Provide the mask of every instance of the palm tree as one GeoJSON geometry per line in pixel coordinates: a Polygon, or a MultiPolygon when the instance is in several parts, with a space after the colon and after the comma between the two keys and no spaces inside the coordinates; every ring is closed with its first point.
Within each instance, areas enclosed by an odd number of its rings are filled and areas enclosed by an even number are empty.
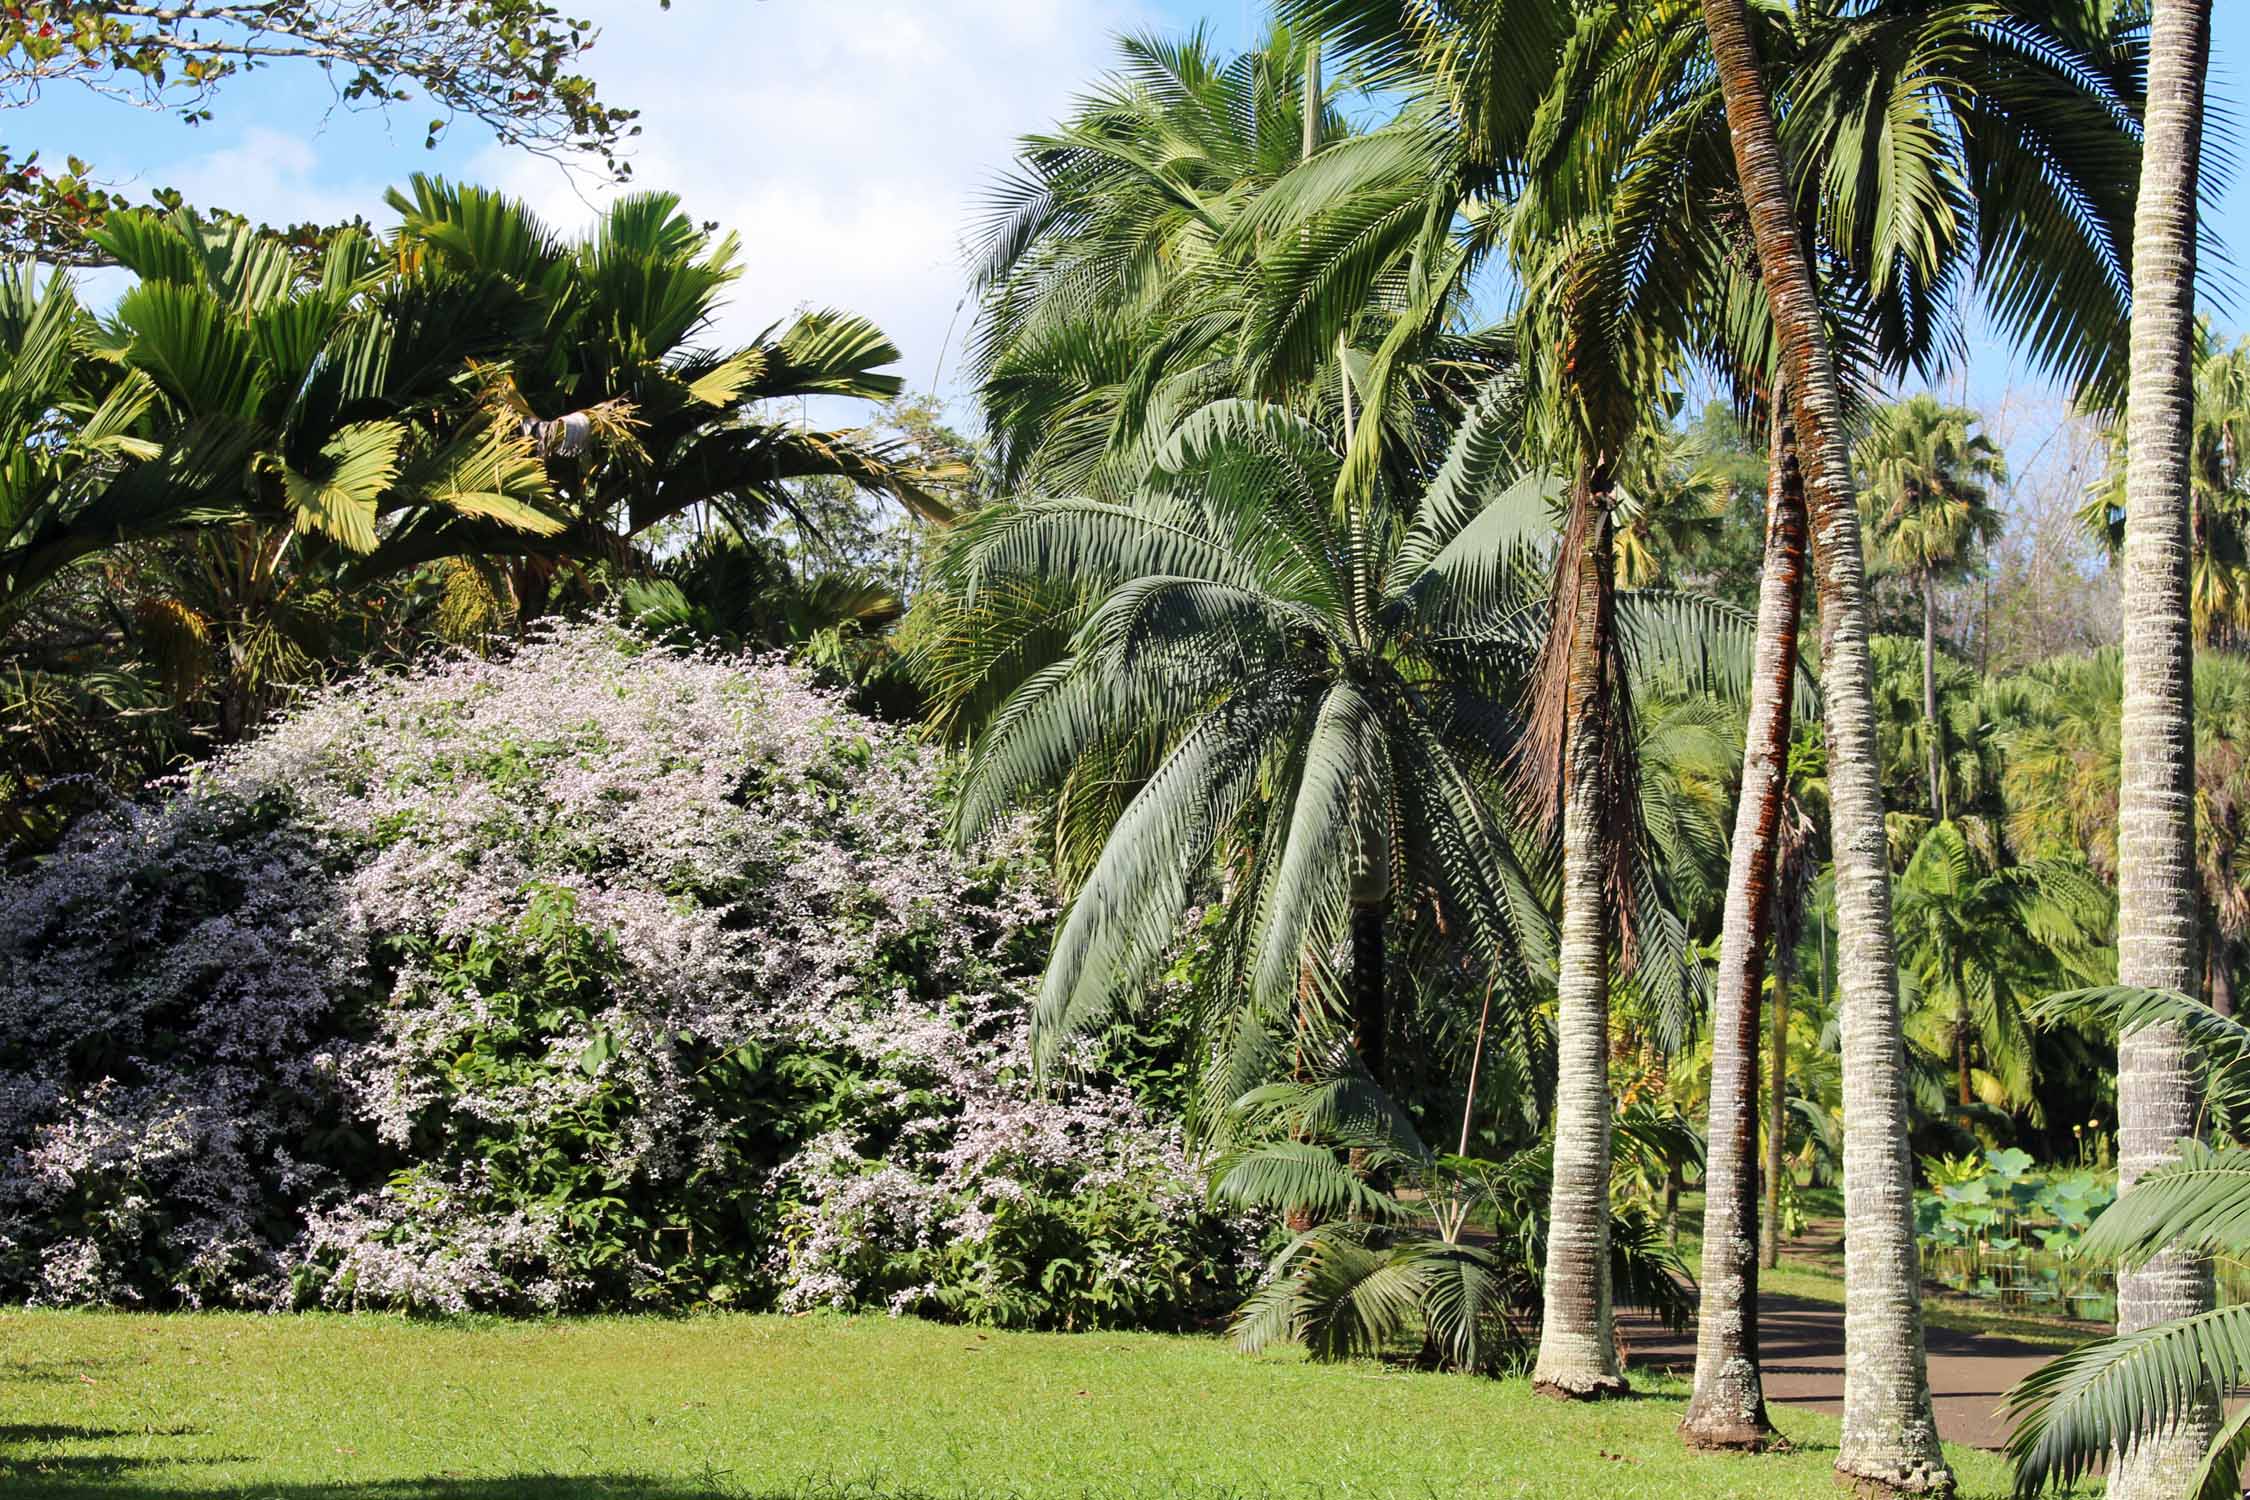
{"type": "Polygon", "coordinates": [[[1702,0],[1703,16],[1724,97],[1741,193],[1754,232],[1759,268],[1807,470],[1808,510],[1819,557],[1819,593],[1826,636],[1823,681],[1830,756],[1829,787],[1837,884],[1846,1087],[1847,1349],[1844,1429],[1836,1466],[1847,1476],[1909,1492],[1948,1491],[1953,1479],[1940,1450],[1927,1386],[1907,1135],[1905,1069],[1869,656],[1870,627],[1860,520],[1851,485],[1842,394],[1775,119],[1745,0],[1702,0]]]}
{"type": "Polygon", "coordinates": [[[1631,956],[1639,895],[1634,867],[1644,853],[1625,647],[1617,620],[1616,510],[1631,499],[1618,471],[1668,373],[1664,344],[1653,338],[1613,258],[1619,247],[1610,225],[1590,215],[1550,225],[1526,214],[1515,225],[1517,261],[1529,271],[1523,345],[1547,399],[1551,447],[1573,470],[1519,784],[1543,820],[1559,828],[1561,865],[1554,1157],[1540,1343],[1532,1377],[1536,1389],[1573,1398],[1599,1398],[1627,1388],[1616,1354],[1607,1244],[1613,1122],[1608,1074],[1613,947],[1631,956]],[[1527,243],[1551,228],[1554,243],[1527,243]]]}
{"type": "Polygon", "coordinates": [[[1174,943],[1179,919],[1221,857],[1227,1014],[1211,1024],[1229,1054],[1204,1091],[1219,1108],[1271,1076],[1278,1047],[1322,1049],[1340,1033],[1379,1078],[1390,1027],[1384,978],[1385,929],[1396,916],[1432,903],[1466,947],[1497,967],[1505,999],[1523,1000],[1545,948],[1528,888],[1481,787],[1508,761],[1520,729],[1512,704],[1534,645],[1536,546],[1550,527],[1546,483],[1512,458],[1519,397],[1500,381],[1480,401],[1426,490],[1403,506],[1379,490],[1340,515],[1329,503],[1339,453],[1319,427],[1280,407],[1224,399],[1199,408],[1178,426],[1130,504],[1067,499],[1002,502],[966,521],[937,564],[934,591],[954,619],[929,626],[921,644],[940,707],[1001,689],[970,756],[958,818],[972,834],[1022,802],[1052,797],[1058,821],[1078,823],[1091,856],[1056,941],[1034,1013],[1041,1054],[1139,994],[1174,943]],[[1061,646],[1031,662],[1015,644],[1033,636],[1061,646]],[[1121,802],[1109,798],[1119,766],[1133,767],[1121,802]],[[1062,599],[1037,587],[1056,577],[1074,581],[1062,599]]]}
{"type": "Polygon", "coordinates": [[[315,267],[304,267],[286,241],[239,223],[212,223],[183,208],[164,215],[113,214],[92,242],[138,277],[102,336],[108,354],[153,390],[153,418],[170,429],[232,431],[248,449],[231,503],[244,520],[189,542],[191,593],[153,602],[143,621],[169,637],[163,654],[189,668],[178,677],[217,676],[219,734],[233,740],[253,726],[278,684],[313,668],[307,633],[318,633],[341,569],[418,526],[466,522],[522,543],[563,533],[539,457],[506,411],[463,399],[456,378],[483,346],[468,320],[439,326],[418,318],[413,282],[397,278],[364,235],[347,231],[328,242],[315,267]]]}
{"type": "Polygon", "coordinates": [[[1913,580],[1923,612],[1923,710],[1930,731],[1927,749],[1931,817],[1939,822],[1950,816],[1939,766],[1936,654],[1937,587],[1965,575],[1976,563],[1979,549],[1997,539],[2003,518],[1989,503],[1989,484],[2006,480],[2005,456],[1977,427],[1976,414],[1922,392],[1878,412],[1857,453],[1881,564],[1913,580]]]}
{"type": "Polygon", "coordinates": [[[241,518],[240,472],[252,439],[239,425],[209,422],[160,433],[149,418],[160,393],[151,378],[95,358],[96,330],[67,276],[51,273],[41,285],[27,269],[0,268],[0,449],[7,457],[0,465],[0,635],[14,628],[46,589],[86,559],[113,548],[197,525],[228,523],[241,518]]]}
{"type": "Polygon", "coordinates": [[[1345,132],[1342,120],[1306,119],[1303,87],[1317,82],[1318,52],[1276,27],[1259,48],[1230,58],[1218,54],[1201,28],[1180,41],[1136,34],[1118,39],[1119,65],[1056,128],[1023,138],[1014,167],[994,188],[973,275],[983,299],[968,349],[1005,487],[1115,499],[1128,496],[1171,422],[1202,399],[1255,393],[1235,377],[1250,266],[1234,231],[1268,186],[1318,145],[1345,132]]]}
{"type": "MultiPolygon", "coordinates": [[[[1707,1310],[1698,1325],[1697,1381],[1680,1428],[1691,1446],[1760,1451],[1772,1438],[1759,1369],[1756,1307],[1758,1220],[1755,1174],[1760,993],[1767,946],[1786,899],[1778,877],[1789,762],[1806,544],[1803,479],[1788,418],[1778,409],[1773,413],[1768,514],[1748,723],[1712,1015],[1714,1045],[1710,1094],[1702,1275],[1707,1310]]],[[[1768,1129],[1770,1190],[1777,1193],[1786,1085],[1786,966],[1775,965],[1775,1109],[1768,1129]]]]}
{"type": "MultiPolygon", "coordinates": [[[[2198,331],[2194,364],[2193,426],[2190,442],[2193,550],[2190,590],[2191,620],[2199,643],[2250,638],[2250,339],[2226,350],[2216,346],[2206,325],[2198,331]]],[[[2108,428],[2109,463],[2104,483],[2095,490],[2081,516],[2116,556],[2123,544],[2130,459],[2129,425],[2121,412],[2108,428]]]]}
{"type": "MultiPolygon", "coordinates": [[[[2196,218],[2211,7],[2208,0],[2157,0],[2152,9],[2144,153],[2134,233],[2131,363],[2125,415],[2129,442],[2123,588],[2123,694],[2119,834],[2119,983],[2141,989],[2193,993],[2197,981],[2192,672],[2192,364],[2196,218]]],[[[2141,1175],[2175,1158],[2180,1141],[2193,1137],[2198,1104],[2188,1039],[2175,1024],[2128,1030],[2119,1041],[2120,1194],[2127,1199],[2141,1175]]],[[[2133,1499],[2177,1495],[2216,1430],[2217,1406],[2206,1398],[2184,1411],[2165,1429],[2128,1442],[2112,1473],[2111,1495],[2133,1499]]],[[[2162,1254],[2119,1277],[2119,1331],[2125,1335],[2209,1310],[2213,1295],[2208,1263],[2185,1251],[2162,1254]]]]}
{"type": "MultiPolygon", "coordinates": [[[[1802,738],[1791,744],[1785,772],[1792,787],[1782,806],[1782,825],[1775,854],[1774,907],[1771,923],[1774,952],[1771,981],[1771,1040],[1766,1121],[1765,1204],[1760,1227],[1759,1266],[1770,1269],[1779,1265],[1790,1109],[1792,989],[1817,862],[1817,827],[1805,793],[1810,768],[1800,763],[1811,760],[1816,748],[1802,738]]],[[[1820,929],[1821,955],[1816,970],[1821,985],[1815,1001],[1826,1003],[1825,926],[1820,929]]],[[[1742,1305],[1755,1306],[1754,1299],[1746,1295],[1742,1305]]],[[[1731,1350],[1717,1364],[1724,1369],[1731,1350]]]]}
{"type": "MultiPolygon", "coordinates": [[[[1422,1336],[1424,1361],[1437,1367],[1496,1372],[1525,1353],[1525,1332],[1538,1314],[1546,1258],[1545,1190],[1553,1175],[1551,1139],[1499,1161],[1440,1154],[1425,1146],[1403,1115],[1357,1102],[1345,1109],[1348,1084],[1269,1084],[1235,1105],[1213,1171],[1213,1196],[1246,1207],[1282,1210],[1317,1204],[1325,1221],[1299,1234],[1276,1258],[1267,1284],[1234,1316],[1236,1346],[1251,1353],[1290,1340],[1321,1360],[1378,1354],[1412,1332],[1422,1336]],[[1347,1164],[1355,1159],[1374,1169],[1387,1186],[1379,1189],[1347,1164]]],[[[1608,1279],[1622,1301],[1651,1311],[1674,1329],[1683,1328],[1692,1306],[1683,1266],[1665,1245],[1660,1225],[1643,1208],[1610,1208],[1608,1279]]],[[[1647,1174],[1659,1173],[1693,1143],[1676,1123],[1644,1111],[1619,1121],[1619,1155],[1647,1174]]]]}
{"type": "MultiPolygon", "coordinates": [[[[1392,359],[1438,330],[1446,293],[1500,240],[1495,199],[1518,186],[1569,211],[1602,202],[1637,251],[1621,261],[1702,282],[1706,336],[1769,390],[1784,365],[1799,406],[1814,399],[1832,419],[1819,435],[1842,442],[1842,399],[1833,369],[1811,397],[1797,387],[1799,361],[1826,348],[1801,336],[1821,310],[1796,224],[1816,229],[1847,326],[1884,322],[1884,357],[1919,362],[1949,347],[1946,292],[1974,262],[2003,316],[2045,362],[2080,375],[2102,369],[2117,341],[2116,270],[2133,144],[2125,124],[2134,78],[2132,51],[2106,17],[2007,13],[1940,0],[1873,11],[1823,9],[1765,37],[1788,45],[1800,174],[1791,182],[1762,80],[1743,77],[1757,53],[1746,10],[1733,6],[1740,68],[1704,75],[1685,7],[1614,8],[1608,19],[1544,0],[1505,0],[1433,11],[1339,0],[1295,0],[1282,10],[1439,98],[1442,142],[1432,149],[1411,129],[1383,133],[1277,185],[1277,199],[1298,198],[1299,244],[1329,232],[1358,265],[1384,264],[1374,247],[1392,236],[1410,304],[1370,366],[1370,384],[1380,393],[1392,359]],[[1713,233],[1707,205],[1730,201],[1744,135],[1734,109],[1748,87],[1763,109],[1756,153],[1768,166],[1769,213],[1750,216],[1761,251],[1790,245],[1802,299],[1772,317],[1773,269],[1762,252],[1763,285],[1738,275],[1740,231],[1713,233]],[[1324,223],[1314,202],[1358,161],[1376,176],[1396,157],[1419,157],[1433,188],[1429,213],[1343,210],[1324,223]],[[1570,163],[1588,141],[1596,166],[1570,163]],[[1898,141],[1928,148],[1901,159],[1898,141]]],[[[1856,1299],[1861,1328],[1885,1353],[1854,1364],[1865,1386],[1920,1390],[1918,1312],[1906,1202],[1905,1118],[1892,1064],[1871,1052],[1850,1076],[1869,1083],[1880,1114],[1861,1133],[1862,1179],[1880,1162],[1890,1221],[1853,1237],[1886,1294],[1856,1299]]],[[[1844,748],[1843,821],[1860,835],[1849,921],[1854,995],[1875,1000],[1869,1046],[1901,1060],[1894,975],[1882,933],[1881,820],[1876,778],[1844,748]]],[[[1902,1412],[1856,1401],[1844,1468],[1919,1483],[1945,1480],[1923,1397],[1907,1396],[1902,1412]]],[[[1268,290],[1277,309],[1297,306],[1313,293],[1319,261],[1277,256],[1268,290]]],[[[1864,591],[1855,565],[1842,572],[1847,603],[1864,591]]]]}
{"type": "MultiPolygon", "coordinates": [[[[2006,752],[2004,780],[2010,839],[2033,857],[2082,854],[2102,877],[2114,881],[2118,864],[2123,671],[2120,651],[2113,649],[2047,663],[1999,687],[2014,700],[1997,705],[2006,752]]],[[[2203,993],[2214,1008],[2231,1015],[2237,1006],[2245,935],[2250,932],[2250,824],[2250,754],[2250,662],[2227,654],[2203,653],[2194,662],[2196,861],[2202,908],[2199,924],[2206,937],[2203,993]]]]}
{"type": "Polygon", "coordinates": [[[1994,867],[1959,826],[1949,821],[1933,824],[1917,843],[1898,884],[1896,911],[1902,960],[1918,982],[1921,1004],[1908,1029],[1952,1061],[1956,1104],[1966,1108],[1980,1097],[1972,1058],[1981,1052],[1993,1102],[2019,1108],[2032,1102],[2035,1082],[2026,1012],[2028,998],[2055,990],[2059,981],[2100,982],[2112,914],[2110,894],[2082,859],[2060,857],[1994,867]]]}
{"type": "MultiPolygon", "coordinates": [[[[2081,1346],[2026,1378],[2007,1397],[2016,1426],[2008,1444],[2021,1494],[2068,1483],[2107,1463],[2113,1494],[2121,1484],[2187,1500],[2227,1500],[2242,1493],[2244,1462],[2250,1459],[2250,1407],[2218,1424],[2215,1395],[2250,1383],[2250,1304],[2198,1309],[2081,1346]]],[[[2104,1020],[2124,1038],[2159,1028],[2200,1053],[2187,1075],[2234,1126],[2235,1140],[2216,1149],[2188,1136],[2175,1142],[2167,1158],[2148,1167],[2094,1224],[2079,1253],[2120,1263],[2120,1281],[2162,1261],[2195,1265],[2201,1256],[2250,1254],[2250,1151],[2242,1143],[2243,1108],[2250,1099],[2250,1030],[2179,991],[2119,985],[2055,995],[2041,1005],[2041,1014],[2104,1020]]]]}
{"type": "Polygon", "coordinates": [[[609,558],[654,527],[705,507],[745,530],[791,510],[800,481],[835,478],[892,498],[914,513],[941,519],[950,513],[902,444],[808,426],[802,402],[818,396],[877,401],[897,395],[901,378],[880,371],[899,351],[867,320],[831,309],[804,313],[736,348],[705,347],[726,292],[741,276],[735,241],[698,227],[669,193],[631,193],[612,202],[594,228],[574,242],[560,239],[521,203],[490,190],[419,176],[387,199],[401,217],[395,254],[417,273],[417,295],[457,301],[464,286],[480,294],[470,305],[479,319],[499,325],[505,340],[486,368],[487,398],[536,434],[564,531],[532,547],[471,519],[430,517],[392,529],[361,575],[393,571],[438,558],[482,554],[528,558],[512,580],[526,614],[541,610],[559,558],[609,558]]]}

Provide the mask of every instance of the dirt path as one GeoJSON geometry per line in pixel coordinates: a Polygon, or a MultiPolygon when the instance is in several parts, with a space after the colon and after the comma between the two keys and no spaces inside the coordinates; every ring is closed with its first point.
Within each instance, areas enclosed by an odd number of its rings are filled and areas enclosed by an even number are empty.
{"type": "MultiPolygon", "coordinates": [[[[1997,1410],[2009,1387],[2054,1357],[2056,1351],[2001,1336],[1932,1328],[1928,1332],[1929,1373],[1940,1436],[1947,1441],[1994,1449],[2003,1446],[2009,1429],[1997,1410]]],[[[1795,1405],[1841,1414],[1843,1379],[1843,1308],[1838,1304],[1768,1294],[1759,1299],[1760,1354],[1766,1397],[1777,1424],[1787,1431],[1786,1409],[1795,1405]]],[[[1692,1376],[1695,1355],[1693,1331],[1678,1337],[1645,1320],[1621,1319],[1633,1368],[1675,1369],[1683,1376],[1692,1376]]]]}

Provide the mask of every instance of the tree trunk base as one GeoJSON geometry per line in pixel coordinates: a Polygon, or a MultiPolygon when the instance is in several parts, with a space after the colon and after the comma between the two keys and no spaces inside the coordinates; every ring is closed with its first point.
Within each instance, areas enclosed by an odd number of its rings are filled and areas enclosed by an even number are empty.
{"type": "Polygon", "coordinates": [[[1955,1490],[1955,1476],[1941,1461],[1911,1460],[1873,1475],[1846,1469],[1840,1462],[1835,1471],[1838,1484],[1864,1500],[1893,1500],[1897,1497],[1951,1496],[1955,1490]]]}
{"type": "Polygon", "coordinates": [[[1623,1396],[1629,1393],[1629,1385],[1622,1376],[1591,1374],[1585,1376],[1563,1377],[1535,1377],[1532,1388],[1535,1393],[1555,1399],[1574,1401],[1595,1401],[1623,1396]]]}
{"type": "Polygon", "coordinates": [[[1753,1421],[1718,1413],[1700,1414],[1691,1410],[1678,1429],[1684,1445],[1692,1451],[1754,1454],[1789,1452],[1792,1446],[1761,1416],[1753,1421]]]}

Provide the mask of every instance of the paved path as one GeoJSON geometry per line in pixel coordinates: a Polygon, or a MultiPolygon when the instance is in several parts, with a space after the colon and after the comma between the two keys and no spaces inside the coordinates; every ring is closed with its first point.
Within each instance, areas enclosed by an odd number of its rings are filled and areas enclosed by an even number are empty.
{"type": "MultiPolygon", "coordinates": [[[[2003,1446],[2008,1430],[1997,1409],[2009,1387],[2054,1357],[2057,1351],[1994,1334],[1976,1334],[1933,1328],[1928,1331],[1929,1371],[1939,1432],[1944,1440],[1986,1448],[2003,1446]]],[[[1766,1399],[1786,1431],[1785,1408],[1799,1405],[1840,1415],[1843,1379],[1843,1308],[1836,1304],[1768,1294],[1760,1297],[1760,1353],[1766,1399]]],[[[1621,1320],[1632,1368],[1675,1369],[1683,1376],[1693,1375],[1694,1335],[1677,1336],[1652,1323],[1628,1316],[1621,1320]]]]}

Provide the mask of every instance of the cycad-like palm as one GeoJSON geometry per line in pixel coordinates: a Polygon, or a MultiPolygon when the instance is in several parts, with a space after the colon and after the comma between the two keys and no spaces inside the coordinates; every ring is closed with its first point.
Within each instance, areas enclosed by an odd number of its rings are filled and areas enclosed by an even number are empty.
{"type": "Polygon", "coordinates": [[[1386,926],[1395,908],[1434,902],[1464,943],[1501,967],[1504,987],[1521,1002],[1546,946],[1486,789],[1513,749],[1520,725],[1512,703],[1529,661],[1523,626],[1549,517],[1546,485],[1517,460],[1513,394],[1497,385],[1478,406],[1427,491],[1402,505],[1381,494],[1340,512],[1331,502],[1337,447],[1318,427],[1279,407],[1227,400],[1204,406],[1179,424],[1131,503],[1034,499],[991,507],[970,521],[938,566],[938,582],[961,617],[946,637],[962,670],[938,681],[945,697],[977,695],[1016,664],[990,656],[996,642],[1058,630],[1066,642],[1006,693],[971,752],[960,817],[974,831],[1028,800],[1050,798],[1096,853],[1059,932],[1034,1017],[1043,1051],[1138,995],[1174,943],[1181,916],[1223,861],[1234,1072],[1213,1078],[1209,1097],[1222,1104],[1271,1075],[1272,1051],[1305,1024],[1319,1036],[1348,1029],[1370,1073],[1384,1074],[1386,926]],[[1311,997],[1343,995],[1349,978],[1348,1027],[1332,1028],[1311,997]],[[1042,579],[1071,579],[1075,596],[1041,598],[1042,579]],[[1121,765],[1133,768],[1123,797],[1107,785],[1121,765]]]}
{"type": "Polygon", "coordinates": [[[2006,480],[2006,457],[1978,427],[1977,414],[1922,392],[1878,412],[1856,452],[1878,565],[1913,580],[1923,612],[1923,711],[1929,726],[1927,756],[1931,817],[1941,821],[1951,815],[1940,769],[1935,643],[1938,585],[1967,576],[2000,533],[2003,517],[1990,503],[1990,484],[2006,480]]]}

